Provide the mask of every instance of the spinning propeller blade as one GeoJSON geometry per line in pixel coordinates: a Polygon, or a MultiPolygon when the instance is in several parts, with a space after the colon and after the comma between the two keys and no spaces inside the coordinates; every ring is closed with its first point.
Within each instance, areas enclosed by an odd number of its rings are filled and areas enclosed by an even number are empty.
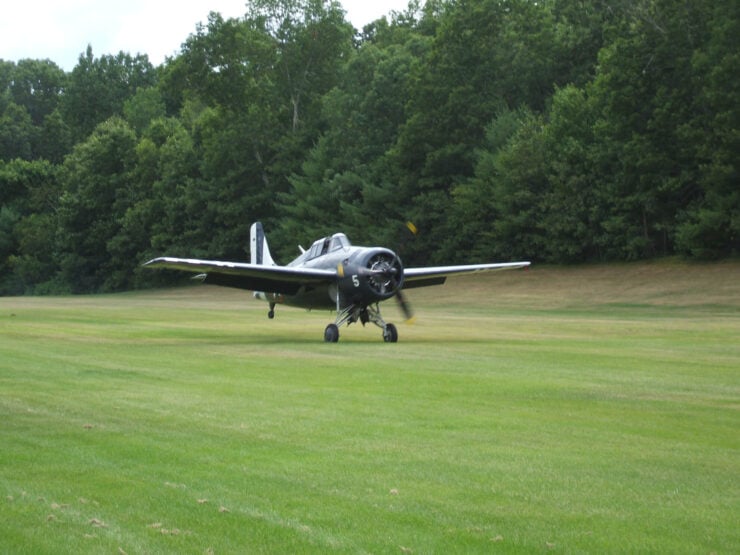
{"type": "Polygon", "coordinates": [[[401,289],[396,292],[396,299],[403,314],[407,322],[412,322],[414,318],[414,314],[410,304],[403,293],[401,289]]]}

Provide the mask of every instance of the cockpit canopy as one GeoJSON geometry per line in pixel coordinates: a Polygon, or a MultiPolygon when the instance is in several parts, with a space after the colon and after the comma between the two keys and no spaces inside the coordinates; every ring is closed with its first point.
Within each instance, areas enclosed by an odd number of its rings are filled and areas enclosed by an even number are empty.
{"type": "Polygon", "coordinates": [[[337,250],[349,248],[352,245],[344,233],[336,233],[334,235],[317,240],[313,244],[306,254],[306,261],[337,250]]]}

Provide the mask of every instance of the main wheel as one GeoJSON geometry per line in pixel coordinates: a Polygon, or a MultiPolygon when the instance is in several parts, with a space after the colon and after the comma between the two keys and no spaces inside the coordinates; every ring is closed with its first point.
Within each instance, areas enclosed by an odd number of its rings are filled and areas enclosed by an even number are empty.
{"type": "Polygon", "coordinates": [[[324,338],[325,342],[334,343],[338,342],[339,336],[339,332],[338,327],[334,324],[329,324],[325,330],[324,338]]]}
{"type": "Polygon", "coordinates": [[[383,338],[385,342],[396,343],[398,340],[398,333],[395,325],[391,324],[387,324],[383,332],[383,338]]]}

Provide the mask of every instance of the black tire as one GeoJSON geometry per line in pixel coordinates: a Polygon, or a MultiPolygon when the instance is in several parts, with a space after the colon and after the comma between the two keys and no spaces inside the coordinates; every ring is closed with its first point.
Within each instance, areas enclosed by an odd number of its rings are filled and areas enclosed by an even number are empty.
{"type": "Polygon", "coordinates": [[[385,342],[396,343],[398,340],[398,333],[395,325],[391,324],[387,324],[383,333],[383,338],[385,342]]]}
{"type": "Polygon", "coordinates": [[[338,327],[334,324],[329,324],[325,330],[324,338],[325,342],[333,343],[337,343],[339,339],[339,332],[338,327]]]}

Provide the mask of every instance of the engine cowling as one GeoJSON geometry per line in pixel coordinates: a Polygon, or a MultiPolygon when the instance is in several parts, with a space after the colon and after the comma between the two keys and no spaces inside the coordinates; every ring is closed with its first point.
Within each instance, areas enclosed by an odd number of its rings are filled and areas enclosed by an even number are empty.
{"type": "Polygon", "coordinates": [[[339,281],[338,286],[343,297],[351,302],[365,305],[391,298],[400,290],[403,285],[404,274],[401,260],[392,250],[380,248],[374,248],[356,253],[341,264],[343,277],[339,281]]]}

